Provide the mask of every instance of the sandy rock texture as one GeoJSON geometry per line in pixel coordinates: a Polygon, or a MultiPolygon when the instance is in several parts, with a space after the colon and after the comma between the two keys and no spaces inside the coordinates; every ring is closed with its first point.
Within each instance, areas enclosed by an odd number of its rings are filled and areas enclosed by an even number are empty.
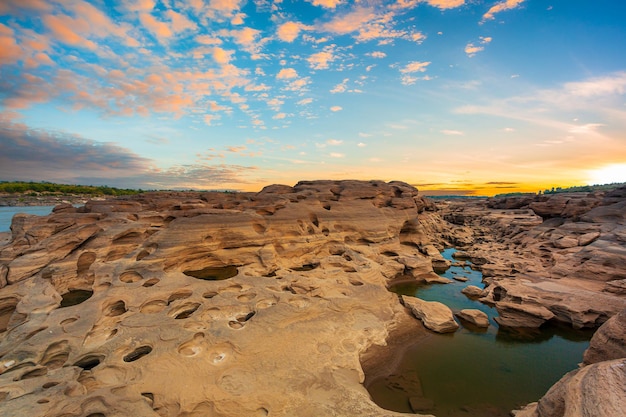
{"type": "Polygon", "coordinates": [[[386,416],[401,415],[381,409],[372,402],[362,383],[364,376],[358,357],[370,346],[384,343],[390,331],[411,316],[386,286],[398,276],[426,279],[435,276],[433,268],[442,266],[438,250],[447,242],[442,234],[446,226],[431,203],[419,196],[416,189],[400,182],[316,181],[289,186],[270,186],[258,193],[149,193],[117,200],[89,201],[80,209],[61,203],[49,217],[19,215],[14,218],[11,239],[0,248],[0,414],[6,416],[295,416],[386,416]]]}
{"type": "Polygon", "coordinates": [[[484,280],[488,285],[480,296],[480,300],[495,305],[499,315],[498,322],[501,326],[520,327],[538,327],[551,320],[569,324],[576,328],[595,328],[626,307],[626,186],[607,192],[536,195],[461,202],[438,203],[442,216],[453,225],[447,232],[447,239],[463,251],[463,255],[482,271],[484,280]]]}

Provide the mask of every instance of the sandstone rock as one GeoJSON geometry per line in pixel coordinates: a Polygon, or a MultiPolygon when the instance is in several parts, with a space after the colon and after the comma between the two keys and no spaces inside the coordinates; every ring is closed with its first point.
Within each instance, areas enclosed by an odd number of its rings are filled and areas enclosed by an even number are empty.
{"type": "Polygon", "coordinates": [[[468,285],[468,286],[462,289],[461,292],[470,298],[478,298],[483,296],[483,294],[484,290],[476,286],[472,285],[468,285]]]}
{"type": "Polygon", "coordinates": [[[401,272],[408,267],[381,253],[387,251],[407,260],[414,270],[433,273],[431,261],[416,245],[442,246],[443,222],[411,186],[396,182],[312,181],[290,186],[271,186],[258,193],[234,193],[160,192],[104,201],[91,201],[76,210],[63,206],[47,217],[15,216],[10,241],[0,248],[0,278],[6,275],[7,283],[0,291],[0,415],[210,416],[275,415],[325,415],[400,416],[375,406],[364,387],[359,355],[373,344],[384,345],[390,330],[412,317],[387,288],[388,274],[401,272]]]}
{"type": "Polygon", "coordinates": [[[591,340],[588,348],[584,354],[583,364],[586,365],[614,359],[626,358],[626,308],[608,320],[595,332],[591,340]]]}
{"type": "Polygon", "coordinates": [[[479,310],[473,309],[464,309],[459,312],[454,314],[459,318],[475,326],[480,327],[489,327],[489,320],[487,314],[479,310]]]}
{"type": "Polygon", "coordinates": [[[547,392],[539,401],[534,415],[538,417],[581,417],[585,416],[604,417],[621,417],[626,407],[626,397],[625,393],[626,381],[626,359],[616,359],[616,360],[600,362],[568,373],[547,392]]]}
{"type": "Polygon", "coordinates": [[[519,304],[508,302],[499,302],[495,305],[499,315],[495,319],[500,326],[513,327],[528,327],[530,328],[539,327],[547,321],[555,317],[555,316],[549,309],[537,304],[519,304]]]}
{"type": "Polygon", "coordinates": [[[430,302],[419,299],[419,298],[403,295],[401,298],[404,305],[408,307],[415,316],[423,322],[425,327],[439,333],[445,333],[457,331],[459,324],[455,321],[451,310],[443,304],[438,302],[430,302]]]}

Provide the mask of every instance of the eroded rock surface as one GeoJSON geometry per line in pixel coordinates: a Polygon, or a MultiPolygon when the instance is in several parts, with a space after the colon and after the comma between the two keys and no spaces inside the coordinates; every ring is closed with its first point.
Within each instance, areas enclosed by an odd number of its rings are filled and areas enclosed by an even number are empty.
{"type": "Polygon", "coordinates": [[[447,333],[456,331],[459,327],[458,323],[455,320],[452,311],[445,305],[439,302],[433,301],[425,301],[415,297],[403,295],[401,298],[404,305],[411,310],[414,315],[423,322],[425,327],[438,333],[447,333]]]}
{"type": "Polygon", "coordinates": [[[315,181],[290,186],[271,186],[258,193],[150,193],[123,199],[89,202],[82,207],[60,206],[48,217],[15,216],[10,240],[0,251],[0,415],[75,416],[97,415],[116,416],[382,416],[402,415],[380,409],[371,400],[364,387],[359,355],[373,344],[383,344],[390,330],[409,315],[386,285],[397,276],[432,277],[441,257],[427,254],[446,243],[440,236],[445,224],[434,211],[434,205],[419,196],[414,188],[399,182],[315,181]]]}
{"type": "Polygon", "coordinates": [[[448,232],[448,239],[463,251],[463,256],[471,261],[483,274],[484,280],[488,285],[480,300],[495,305],[500,315],[499,322],[503,326],[526,327],[537,327],[552,319],[569,324],[576,328],[597,327],[626,307],[625,287],[626,271],[626,186],[609,192],[579,193],[514,197],[464,202],[440,203],[442,216],[453,225],[448,232]]]}

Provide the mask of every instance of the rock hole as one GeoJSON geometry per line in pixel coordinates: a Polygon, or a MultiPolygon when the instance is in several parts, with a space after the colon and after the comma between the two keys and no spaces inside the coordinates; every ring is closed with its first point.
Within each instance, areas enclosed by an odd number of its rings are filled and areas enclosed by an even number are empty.
{"type": "Polygon", "coordinates": [[[323,227],[325,228],[322,228],[322,234],[325,236],[329,236],[330,232],[328,228],[327,227],[323,227]]]}
{"type": "Polygon", "coordinates": [[[210,291],[203,294],[203,298],[208,299],[210,299],[218,295],[218,292],[214,291],[210,291]]]}
{"type": "Polygon", "coordinates": [[[356,286],[360,286],[364,285],[363,282],[353,279],[350,279],[349,281],[351,285],[356,286]]]}
{"type": "Polygon", "coordinates": [[[85,252],[80,255],[77,262],[77,276],[79,277],[83,276],[87,274],[89,269],[93,263],[96,259],[96,253],[92,252],[85,252]]]}
{"type": "Polygon", "coordinates": [[[10,319],[12,315],[15,311],[17,305],[20,300],[15,297],[9,297],[0,300],[0,333],[4,332],[7,330],[10,319]]]}
{"type": "Polygon", "coordinates": [[[393,251],[385,251],[381,253],[383,254],[382,255],[389,257],[395,257],[399,256],[398,253],[397,253],[393,251]]]}
{"type": "Polygon", "coordinates": [[[37,400],[37,404],[45,404],[50,402],[50,400],[48,399],[42,398],[44,399],[41,399],[37,400]]]}
{"type": "Polygon", "coordinates": [[[248,294],[243,294],[238,296],[237,299],[238,301],[243,302],[248,302],[252,300],[256,297],[256,293],[246,293],[248,294]]]}
{"type": "Polygon", "coordinates": [[[104,355],[86,355],[73,364],[85,370],[88,371],[94,368],[99,365],[104,358],[104,355]]]}
{"type": "Polygon", "coordinates": [[[160,282],[160,280],[156,278],[153,278],[149,279],[141,285],[144,287],[149,287],[153,286],[159,282],[160,282]]]}
{"type": "Polygon", "coordinates": [[[238,267],[230,265],[232,266],[216,267],[208,267],[198,270],[192,270],[182,271],[185,275],[200,279],[207,280],[223,280],[234,277],[238,274],[238,267]]]}
{"type": "Polygon", "coordinates": [[[132,362],[137,360],[147,355],[152,352],[152,347],[148,346],[142,346],[135,349],[135,350],[123,357],[123,361],[126,362],[132,362]]]}
{"type": "Polygon", "coordinates": [[[198,303],[194,303],[192,304],[187,304],[182,306],[178,308],[173,312],[169,314],[169,315],[175,319],[186,319],[192,315],[199,307],[201,305],[198,303]]]}
{"type": "Polygon", "coordinates": [[[106,415],[102,413],[92,413],[86,416],[87,417],[106,417],[106,415]]]}
{"type": "Polygon", "coordinates": [[[63,308],[72,306],[77,305],[82,303],[88,299],[93,295],[93,291],[89,290],[71,290],[66,293],[62,295],[62,299],[60,304],[60,308],[63,308]]]}
{"type": "Polygon", "coordinates": [[[155,300],[147,302],[140,307],[140,312],[146,314],[147,314],[157,313],[163,310],[167,305],[166,301],[162,300],[155,300]]]}
{"type": "Polygon", "coordinates": [[[331,209],[331,205],[329,204],[325,204],[324,203],[323,208],[326,210],[330,211],[331,209]]]}
{"type": "Polygon", "coordinates": [[[137,261],[141,260],[152,254],[158,247],[159,246],[155,243],[151,243],[144,248],[146,249],[141,250],[138,254],[136,258],[137,261]]]}
{"type": "Polygon", "coordinates": [[[499,301],[504,297],[506,296],[507,292],[504,288],[500,287],[496,287],[493,291],[493,300],[497,302],[498,301],[499,301]]]}
{"type": "Polygon", "coordinates": [[[298,267],[292,267],[291,269],[294,271],[302,272],[306,271],[310,271],[316,269],[321,264],[317,263],[309,263],[307,264],[303,264],[302,266],[298,267]]]}
{"type": "Polygon", "coordinates": [[[75,317],[71,317],[66,319],[65,319],[60,322],[60,325],[63,326],[70,324],[77,321],[79,319],[75,317]]]}
{"type": "Polygon", "coordinates": [[[122,273],[119,277],[120,281],[124,282],[125,283],[132,283],[137,282],[143,279],[142,275],[135,271],[127,271],[122,273]]]}
{"type": "Polygon", "coordinates": [[[127,312],[126,305],[125,307],[125,303],[123,300],[119,300],[107,306],[104,310],[104,315],[110,317],[120,316],[121,315],[127,312]]]}
{"type": "Polygon", "coordinates": [[[149,392],[144,392],[140,394],[144,397],[145,397],[151,407],[153,407],[154,403],[154,394],[149,392]]]}
{"type": "Polygon", "coordinates": [[[319,227],[319,220],[317,215],[313,213],[310,213],[309,216],[311,222],[315,227],[319,227]]]}
{"type": "Polygon", "coordinates": [[[23,380],[37,377],[46,375],[47,373],[47,369],[45,368],[40,368],[24,373],[20,378],[20,380],[23,380]]]}
{"type": "Polygon", "coordinates": [[[249,312],[248,314],[237,317],[237,321],[241,323],[247,322],[249,320],[255,315],[255,312],[249,312]]]}
{"type": "Polygon", "coordinates": [[[59,383],[60,382],[56,382],[52,381],[54,382],[47,382],[42,385],[43,390],[44,389],[47,389],[58,385],[59,383]]]}
{"type": "Polygon", "coordinates": [[[41,365],[46,367],[49,369],[55,369],[60,368],[64,365],[68,358],[70,353],[69,342],[65,340],[53,343],[49,346],[44,353],[41,360],[41,365]]]}
{"type": "Polygon", "coordinates": [[[171,294],[167,301],[167,304],[170,305],[173,301],[189,298],[193,293],[193,292],[189,290],[183,290],[185,291],[181,291],[171,294]]]}
{"type": "Polygon", "coordinates": [[[254,229],[256,233],[261,234],[265,233],[266,229],[267,228],[263,225],[259,223],[253,223],[253,229],[254,229]]]}

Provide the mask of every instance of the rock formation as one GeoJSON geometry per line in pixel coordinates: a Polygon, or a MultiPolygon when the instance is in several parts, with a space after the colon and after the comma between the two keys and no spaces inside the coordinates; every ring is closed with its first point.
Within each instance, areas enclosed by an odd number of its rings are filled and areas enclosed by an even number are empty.
{"type": "MultiPolygon", "coordinates": [[[[462,249],[456,259],[467,259],[483,273],[487,287],[467,294],[496,306],[500,326],[536,327],[555,320],[577,327],[597,327],[625,308],[626,190],[580,196],[560,195],[457,203],[434,203],[419,196],[416,189],[402,182],[304,181],[294,186],[274,185],[255,193],[159,192],[109,200],[89,201],[80,207],[60,203],[49,217],[18,215],[13,218],[10,239],[0,239],[0,414],[50,416],[303,416],[396,416],[374,404],[362,384],[364,377],[359,357],[371,347],[386,344],[389,334],[413,319],[409,306],[426,303],[404,297],[405,306],[386,288],[396,281],[449,282],[436,274],[451,265],[439,252],[450,245],[462,249]]],[[[594,363],[569,380],[579,384],[622,366],[618,363],[594,363]]],[[[414,410],[430,406],[414,399],[414,410]]]]}
{"type": "Polygon", "coordinates": [[[458,323],[455,320],[452,311],[445,305],[439,302],[433,301],[425,301],[415,297],[403,295],[401,298],[404,305],[408,307],[415,316],[422,321],[425,327],[438,333],[446,333],[456,331],[459,327],[458,323]]]}
{"type": "Polygon", "coordinates": [[[463,256],[470,259],[475,267],[480,269],[487,285],[480,300],[495,305],[499,315],[498,321],[502,326],[523,327],[537,327],[551,320],[569,324],[576,328],[595,328],[626,307],[626,186],[609,192],[579,193],[514,197],[464,202],[440,203],[441,215],[454,226],[447,233],[450,242],[463,250],[463,256]]]}
{"type": "Polygon", "coordinates": [[[602,325],[592,338],[589,348],[585,352],[582,367],[567,374],[553,386],[537,403],[533,403],[514,413],[515,417],[582,417],[586,416],[603,417],[622,417],[626,406],[626,309],[602,325]]]}
{"type": "Polygon", "coordinates": [[[410,314],[385,287],[398,275],[418,277],[434,275],[433,264],[440,265],[440,256],[429,256],[436,246],[443,248],[438,232],[443,224],[430,202],[418,196],[416,189],[400,182],[321,181],[268,187],[258,193],[149,193],[122,199],[88,202],[80,208],[60,204],[48,217],[18,215],[13,219],[11,240],[0,249],[0,383],[0,415],[73,416],[288,416],[369,416],[398,415],[375,406],[362,384],[364,377],[358,356],[373,344],[384,344],[389,332],[410,314]]]}

